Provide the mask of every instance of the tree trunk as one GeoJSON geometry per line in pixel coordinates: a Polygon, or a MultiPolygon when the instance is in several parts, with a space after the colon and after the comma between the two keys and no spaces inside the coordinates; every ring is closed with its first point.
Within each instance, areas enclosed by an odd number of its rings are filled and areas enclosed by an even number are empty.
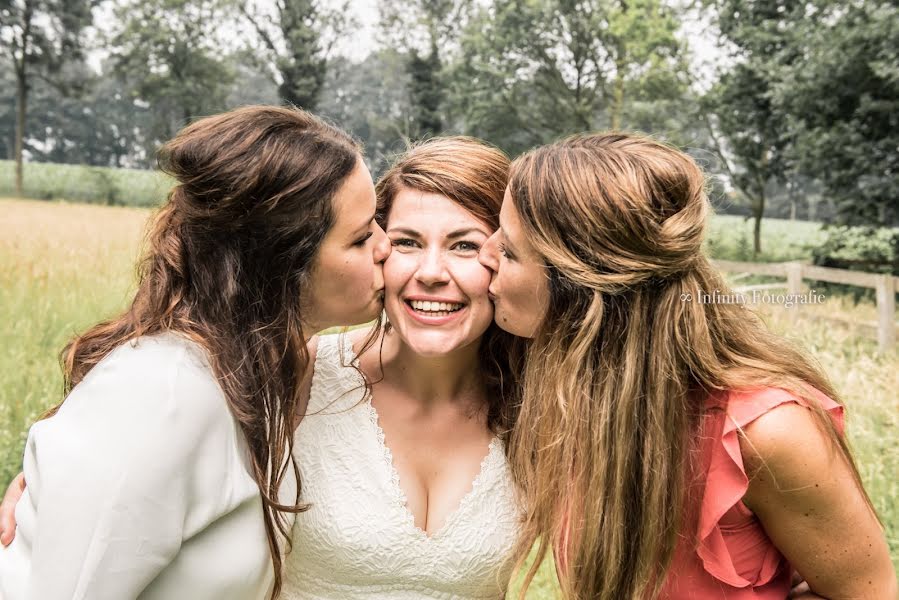
{"type": "Polygon", "coordinates": [[[25,65],[17,65],[16,71],[17,87],[17,96],[14,159],[16,163],[15,168],[15,193],[16,197],[23,197],[23,156],[25,129],[27,93],[27,85],[25,65]]]}
{"type": "Polygon", "coordinates": [[[753,236],[753,258],[755,258],[762,252],[761,243],[761,226],[765,203],[765,197],[763,192],[753,204],[754,227],[753,236]]]}
{"type": "Polygon", "coordinates": [[[621,115],[623,108],[625,91],[624,90],[625,85],[623,75],[619,67],[618,73],[614,82],[613,95],[613,100],[611,110],[611,119],[610,128],[613,130],[619,130],[621,126],[621,115]]]}
{"type": "Polygon", "coordinates": [[[17,84],[17,97],[14,158],[16,162],[15,175],[15,195],[20,198],[24,196],[23,176],[23,159],[28,85],[27,76],[27,67],[30,48],[32,20],[34,12],[34,3],[25,0],[24,6],[22,28],[19,44],[20,56],[14,55],[13,60],[17,84]]]}

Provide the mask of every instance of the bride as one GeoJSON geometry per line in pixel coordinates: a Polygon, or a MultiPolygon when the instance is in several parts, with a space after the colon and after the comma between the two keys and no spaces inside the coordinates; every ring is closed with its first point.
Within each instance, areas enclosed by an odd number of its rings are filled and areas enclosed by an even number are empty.
{"type": "Polygon", "coordinates": [[[393,247],[385,266],[385,309],[389,323],[372,349],[356,354],[368,332],[320,337],[304,415],[295,435],[295,455],[304,485],[302,499],[310,508],[297,516],[292,535],[293,551],[285,558],[284,599],[427,598],[502,598],[513,567],[512,557],[521,518],[516,491],[505,456],[503,436],[511,421],[508,408],[510,337],[493,325],[493,308],[487,293],[491,273],[477,262],[479,250],[496,228],[509,162],[501,152],[469,138],[441,138],[411,149],[382,179],[377,188],[380,219],[393,247]]]}

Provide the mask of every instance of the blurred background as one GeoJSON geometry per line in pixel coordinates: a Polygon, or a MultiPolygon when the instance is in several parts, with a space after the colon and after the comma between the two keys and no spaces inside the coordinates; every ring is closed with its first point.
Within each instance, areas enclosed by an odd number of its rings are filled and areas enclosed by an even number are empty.
{"type": "MultiPolygon", "coordinates": [[[[615,128],[647,132],[688,150],[708,172],[710,196],[718,214],[710,222],[707,249],[742,290],[786,288],[787,263],[857,272],[860,277],[808,270],[798,276],[803,290],[826,294],[826,304],[786,309],[776,303],[756,307],[772,327],[810,350],[833,378],[850,409],[850,434],[866,484],[884,520],[895,563],[899,564],[899,356],[895,348],[895,300],[899,269],[899,9],[893,0],[394,0],[0,0],[0,451],[0,484],[19,470],[26,429],[43,410],[61,399],[61,377],[55,356],[71,334],[123,308],[133,285],[133,267],[148,216],[165,198],[170,182],[153,170],[156,147],[193,119],[248,103],[291,104],[322,114],[360,138],[375,178],[410,142],[440,134],[479,136],[514,155],[572,132],[615,128]]],[[[546,572],[533,594],[552,593],[551,574],[546,572]]]]}

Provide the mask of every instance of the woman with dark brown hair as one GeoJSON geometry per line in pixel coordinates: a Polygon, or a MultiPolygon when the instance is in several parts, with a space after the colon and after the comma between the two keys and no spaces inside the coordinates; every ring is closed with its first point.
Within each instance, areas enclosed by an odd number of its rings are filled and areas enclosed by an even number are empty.
{"type": "Polygon", "coordinates": [[[390,251],[386,237],[375,221],[375,192],[357,145],[347,134],[304,111],[274,107],[247,107],[193,122],[159,150],[159,166],[177,182],[154,222],[133,303],[121,316],[97,325],[73,340],[62,353],[67,398],[30,429],[23,466],[28,485],[17,511],[19,529],[13,544],[0,551],[0,585],[4,599],[246,599],[276,596],[280,590],[282,554],[293,514],[304,510],[292,450],[302,382],[308,371],[307,339],[326,327],[370,321],[382,310],[382,263],[390,251]]]}
{"type": "Polygon", "coordinates": [[[530,339],[524,370],[520,414],[510,441],[511,463],[525,490],[528,513],[518,551],[522,560],[537,540],[540,558],[553,545],[566,598],[611,600],[684,599],[784,599],[794,569],[809,583],[805,598],[896,599],[896,582],[883,532],[842,435],[842,408],[828,379],[806,356],[769,332],[750,310],[737,304],[699,303],[700,294],[727,294],[726,284],[700,249],[709,209],[702,171],[688,155],[644,136],[620,133],[575,136],[530,152],[514,161],[500,217],[501,228],[482,249],[482,262],[495,272],[491,286],[499,326],[530,339]]]}

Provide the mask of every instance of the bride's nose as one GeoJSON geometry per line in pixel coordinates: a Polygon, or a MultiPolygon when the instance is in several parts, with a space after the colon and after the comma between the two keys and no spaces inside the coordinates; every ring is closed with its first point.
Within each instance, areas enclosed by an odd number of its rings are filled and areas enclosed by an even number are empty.
{"type": "Polygon", "coordinates": [[[416,279],[422,283],[429,286],[449,282],[449,275],[445,263],[443,253],[439,248],[434,248],[422,253],[415,275],[416,279]]]}

